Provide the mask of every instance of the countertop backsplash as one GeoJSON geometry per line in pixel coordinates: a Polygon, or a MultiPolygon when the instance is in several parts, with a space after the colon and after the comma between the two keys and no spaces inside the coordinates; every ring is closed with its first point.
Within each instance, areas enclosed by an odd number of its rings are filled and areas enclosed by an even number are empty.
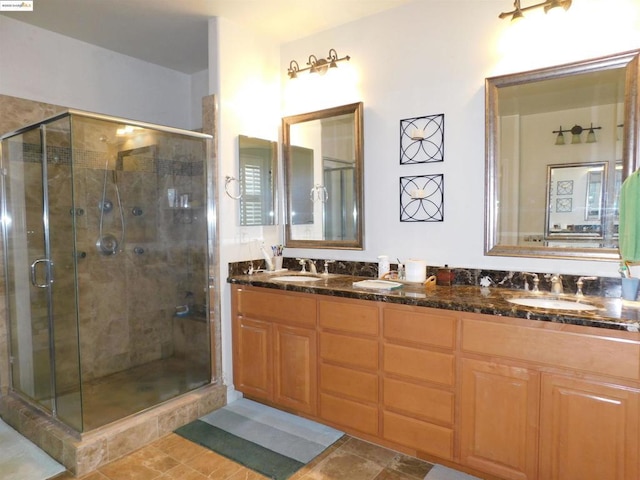
{"type": "MultiPolygon", "coordinates": [[[[508,271],[481,269],[459,268],[449,265],[454,274],[452,285],[481,286],[481,279],[485,284],[489,282],[489,288],[499,288],[523,290],[532,290],[532,278],[529,274],[536,273],[539,279],[539,289],[548,293],[551,289],[550,272],[532,272],[508,271]]],[[[620,297],[621,291],[621,279],[616,277],[598,277],[597,280],[584,280],[582,289],[585,295],[613,298],[620,297]]],[[[378,265],[374,262],[364,262],[337,260],[328,265],[329,273],[372,278],[376,278],[378,265]]],[[[250,261],[235,262],[229,264],[229,276],[248,274],[251,269],[263,271],[266,267],[263,258],[250,261]]],[[[577,290],[577,282],[582,275],[561,274],[565,294],[575,294],[577,290]]],[[[299,272],[301,267],[297,259],[292,257],[283,257],[283,268],[293,272],[299,272]]],[[[318,273],[324,272],[324,259],[311,259],[315,262],[318,273]]],[[[427,266],[427,276],[436,275],[441,266],[427,266]]],[[[391,272],[397,270],[397,264],[391,263],[391,272]]]]}

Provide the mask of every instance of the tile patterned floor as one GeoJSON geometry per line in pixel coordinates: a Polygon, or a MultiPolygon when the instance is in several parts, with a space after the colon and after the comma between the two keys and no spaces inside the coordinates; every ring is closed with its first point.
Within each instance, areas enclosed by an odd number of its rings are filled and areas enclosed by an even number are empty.
{"type": "MultiPolygon", "coordinates": [[[[170,434],[142,449],[114,462],[102,467],[97,471],[82,477],[82,480],[202,480],[208,479],[225,480],[267,480],[263,476],[175,434],[170,434]]],[[[339,440],[289,479],[293,480],[422,480],[433,466],[429,463],[346,435],[339,440]]],[[[55,480],[69,480],[74,478],[69,472],[55,477],[55,480]]]]}

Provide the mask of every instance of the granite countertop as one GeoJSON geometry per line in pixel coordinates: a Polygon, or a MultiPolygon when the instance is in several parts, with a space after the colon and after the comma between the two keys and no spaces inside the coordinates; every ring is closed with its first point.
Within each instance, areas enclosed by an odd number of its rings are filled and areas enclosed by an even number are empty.
{"type": "Polygon", "coordinates": [[[291,282],[274,280],[280,276],[300,274],[300,272],[284,272],[280,273],[255,273],[251,275],[233,275],[228,278],[229,284],[248,285],[281,290],[401,304],[528,319],[636,332],[640,331],[640,302],[623,301],[619,298],[610,298],[591,296],[581,297],[580,301],[596,306],[598,310],[580,311],[554,310],[516,305],[508,302],[507,298],[543,296],[578,302],[577,296],[571,294],[553,295],[548,292],[533,293],[522,290],[462,285],[446,286],[437,286],[427,289],[421,284],[402,282],[402,287],[395,290],[371,290],[354,287],[352,283],[371,278],[337,274],[317,275],[321,280],[309,282],[291,282]]]}

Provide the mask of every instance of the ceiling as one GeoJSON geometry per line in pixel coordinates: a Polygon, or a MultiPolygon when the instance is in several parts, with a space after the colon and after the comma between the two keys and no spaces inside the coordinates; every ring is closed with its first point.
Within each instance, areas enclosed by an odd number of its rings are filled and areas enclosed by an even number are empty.
{"type": "Polygon", "coordinates": [[[191,74],[208,68],[208,19],[216,16],[224,18],[274,39],[277,44],[285,43],[401,5],[414,0],[34,0],[34,11],[4,12],[0,14],[48,30],[111,50],[175,70],[191,74]]]}

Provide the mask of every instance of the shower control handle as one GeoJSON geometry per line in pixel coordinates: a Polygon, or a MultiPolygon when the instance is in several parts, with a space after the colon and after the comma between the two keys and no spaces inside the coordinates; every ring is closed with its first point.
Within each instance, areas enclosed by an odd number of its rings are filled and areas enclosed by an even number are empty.
{"type": "Polygon", "coordinates": [[[52,281],[48,272],[51,270],[45,270],[45,276],[47,280],[45,284],[41,284],[37,282],[37,265],[40,263],[46,263],[51,267],[54,265],[49,260],[45,258],[37,259],[31,264],[31,281],[32,285],[38,288],[47,288],[52,281]]]}

